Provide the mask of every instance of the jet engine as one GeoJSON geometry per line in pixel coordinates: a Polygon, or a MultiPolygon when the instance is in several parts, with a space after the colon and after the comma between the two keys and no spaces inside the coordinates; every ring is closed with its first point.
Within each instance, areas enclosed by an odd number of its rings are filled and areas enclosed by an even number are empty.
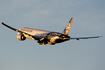
{"type": "Polygon", "coordinates": [[[27,38],[22,34],[18,34],[17,37],[18,40],[23,41],[27,38]]]}

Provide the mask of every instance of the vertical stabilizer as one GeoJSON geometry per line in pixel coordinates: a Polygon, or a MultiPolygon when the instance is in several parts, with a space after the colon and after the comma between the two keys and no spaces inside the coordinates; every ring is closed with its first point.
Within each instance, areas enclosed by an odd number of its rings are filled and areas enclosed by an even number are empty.
{"type": "Polygon", "coordinates": [[[71,18],[71,19],[67,25],[62,33],[62,34],[67,35],[68,35],[72,24],[73,18],[71,18]]]}

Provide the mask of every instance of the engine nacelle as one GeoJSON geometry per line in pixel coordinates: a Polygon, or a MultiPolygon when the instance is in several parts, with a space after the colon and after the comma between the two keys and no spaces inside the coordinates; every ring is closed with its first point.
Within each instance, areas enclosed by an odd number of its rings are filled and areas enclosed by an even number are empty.
{"type": "Polygon", "coordinates": [[[18,34],[17,37],[18,40],[23,41],[27,38],[22,34],[18,34]]]}

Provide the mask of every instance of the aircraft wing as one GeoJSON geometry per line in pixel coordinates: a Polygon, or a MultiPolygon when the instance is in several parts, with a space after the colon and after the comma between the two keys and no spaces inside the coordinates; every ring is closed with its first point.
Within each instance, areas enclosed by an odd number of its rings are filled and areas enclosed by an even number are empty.
{"type": "Polygon", "coordinates": [[[101,36],[95,36],[93,37],[84,37],[72,38],[70,39],[77,39],[75,40],[83,39],[87,39],[96,38],[103,37],[101,36]]]}
{"type": "Polygon", "coordinates": [[[2,22],[3,25],[11,29],[24,35],[28,35],[29,36],[34,40],[38,40],[42,38],[43,37],[38,36],[34,36],[32,35],[19,30],[9,26],[6,24],[2,22]]]}

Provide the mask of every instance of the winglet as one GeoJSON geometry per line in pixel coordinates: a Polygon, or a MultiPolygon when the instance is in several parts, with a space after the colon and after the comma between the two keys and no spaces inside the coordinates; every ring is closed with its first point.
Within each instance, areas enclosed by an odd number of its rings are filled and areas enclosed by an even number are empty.
{"type": "Polygon", "coordinates": [[[73,18],[71,18],[71,19],[62,33],[62,34],[67,35],[68,35],[73,21],[73,18]]]}

